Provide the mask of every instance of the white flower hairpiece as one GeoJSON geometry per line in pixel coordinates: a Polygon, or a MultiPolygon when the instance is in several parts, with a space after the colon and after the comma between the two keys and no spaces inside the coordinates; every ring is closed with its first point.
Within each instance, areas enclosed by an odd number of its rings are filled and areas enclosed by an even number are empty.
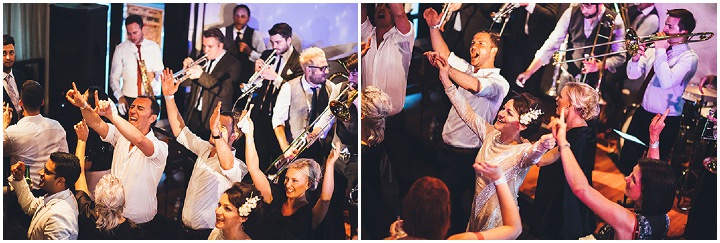
{"type": "Polygon", "coordinates": [[[257,207],[257,202],[261,199],[257,196],[253,196],[255,197],[250,197],[246,199],[246,201],[243,205],[238,208],[238,212],[239,216],[243,217],[247,217],[253,209],[257,207]]]}
{"type": "Polygon", "coordinates": [[[544,114],[541,109],[538,109],[537,106],[534,108],[529,109],[529,111],[525,113],[520,116],[520,123],[527,126],[529,124],[534,120],[538,118],[540,115],[544,114]]]}

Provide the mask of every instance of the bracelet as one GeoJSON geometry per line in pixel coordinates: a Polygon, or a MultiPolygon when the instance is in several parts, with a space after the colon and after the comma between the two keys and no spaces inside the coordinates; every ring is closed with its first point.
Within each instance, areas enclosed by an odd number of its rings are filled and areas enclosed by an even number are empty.
{"type": "Polygon", "coordinates": [[[651,143],[650,142],[649,148],[659,148],[659,140],[651,143]]]}
{"type": "Polygon", "coordinates": [[[86,103],[83,103],[85,104],[81,107],[79,108],[82,110],[86,109],[89,105],[88,105],[87,101],[86,103]]]}
{"type": "Polygon", "coordinates": [[[212,138],[215,139],[220,139],[223,137],[221,136],[222,134],[215,136],[217,135],[212,135],[211,133],[212,138]]]}
{"type": "Polygon", "coordinates": [[[163,97],[166,99],[167,100],[174,99],[174,95],[168,95],[163,97]]]}
{"type": "Polygon", "coordinates": [[[501,184],[503,184],[507,183],[506,177],[502,176],[502,177],[494,181],[494,184],[497,186],[501,184]]]}
{"type": "Polygon", "coordinates": [[[564,147],[570,148],[572,146],[568,143],[566,143],[558,146],[559,150],[563,148],[564,147]]]}

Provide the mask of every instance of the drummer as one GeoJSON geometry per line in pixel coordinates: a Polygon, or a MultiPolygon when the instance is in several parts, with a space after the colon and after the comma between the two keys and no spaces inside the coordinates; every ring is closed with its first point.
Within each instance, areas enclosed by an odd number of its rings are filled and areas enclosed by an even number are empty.
{"type": "MultiPolygon", "coordinates": [[[[667,160],[673,143],[677,137],[680,126],[680,119],[685,100],[681,99],[685,88],[697,70],[698,56],[685,42],[688,36],[683,36],[654,42],[654,47],[647,48],[644,44],[640,46],[637,54],[633,56],[627,66],[627,74],[629,79],[637,79],[644,77],[639,93],[638,99],[641,106],[635,112],[627,132],[637,137],[642,141],[648,141],[649,137],[647,128],[655,115],[664,113],[666,109],[670,110],[665,121],[666,125],[660,136],[659,141],[649,141],[649,147],[654,148],[660,147],[660,160],[667,160]]],[[[679,34],[691,34],[697,23],[692,13],[685,9],[673,9],[667,11],[667,18],[662,32],[657,33],[658,37],[679,34]]],[[[619,170],[625,175],[629,175],[646,148],[634,143],[625,143],[622,149],[620,160],[617,165],[619,170]]]]}

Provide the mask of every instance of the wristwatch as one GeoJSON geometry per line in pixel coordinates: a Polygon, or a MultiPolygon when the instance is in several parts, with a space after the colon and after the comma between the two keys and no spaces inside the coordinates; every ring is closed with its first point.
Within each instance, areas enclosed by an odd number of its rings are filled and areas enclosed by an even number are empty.
{"type": "Polygon", "coordinates": [[[211,135],[213,139],[221,139],[222,138],[221,135],[222,134],[215,136],[216,135],[211,135]]]}

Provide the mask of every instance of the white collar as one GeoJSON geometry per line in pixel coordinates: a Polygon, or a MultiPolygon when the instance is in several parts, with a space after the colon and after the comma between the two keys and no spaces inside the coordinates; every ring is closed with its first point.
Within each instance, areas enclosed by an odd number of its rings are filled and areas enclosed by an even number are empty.
{"type": "Polygon", "coordinates": [[[653,6],[651,6],[642,10],[641,11],[642,15],[647,16],[648,16],[653,9],[655,9],[655,8],[654,4],[653,6]]]}
{"type": "Polygon", "coordinates": [[[316,88],[322,87],[321,86],[321,84],[315,84],[311,83],[305,78],[305,74],[303,74],[301,79],[301,83],[303,87],[316,88]]]}

